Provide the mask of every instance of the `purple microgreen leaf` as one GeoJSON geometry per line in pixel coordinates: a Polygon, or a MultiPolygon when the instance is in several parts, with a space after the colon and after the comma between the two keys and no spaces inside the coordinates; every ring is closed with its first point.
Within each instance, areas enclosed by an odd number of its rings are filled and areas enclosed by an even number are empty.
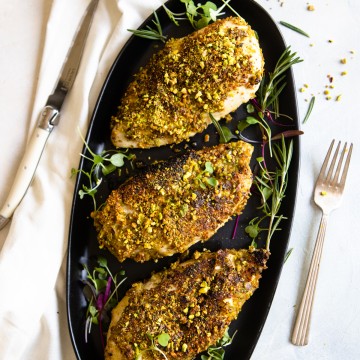
{"type": "Polygon", "coordinates": [[[111,292],[112,278],[109,276],[106,287],[104,295],[104,304],[106,303],[109,297],[111,292]]]}
{"type": "Polygon", "coordinates": [[[237,230],[239,221],[239,216],[237,216],[236,219],[235,224],[232,235],[231,239],[234,239],[236,235],[237,230]]]}
{"type": "Polygon", "coordinates": [[[103,308],[105,303],[104,302],[104,295],[105,294],[101,293],[98,296],[97,300],[96,298],[96,307],[98,311],[101,311],[103,308]]]}

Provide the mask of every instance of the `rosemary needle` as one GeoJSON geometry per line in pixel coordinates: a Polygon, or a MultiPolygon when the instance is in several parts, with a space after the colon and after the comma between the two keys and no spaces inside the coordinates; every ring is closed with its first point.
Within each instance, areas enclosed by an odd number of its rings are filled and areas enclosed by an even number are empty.
{"type": "Polygon", "coordinates": [[[154,25],[155,23],[156,29],[151,28],[150,26],[146,26],[146,29],[138,29],[136,30],[130,29],[127,30],[132,33],[136,36],[152,40],[159,40],[165,43],[167,36],[162,34],[162,28],[158,17],[156,12],[154,11],[153,13],[155,20],[151,20],[154,25]]]}
{"type": "Polygon", "coordinates": [[[312,96],[312,97],[310,101],[308,109],[304,118],[302,122],[304,124],[305,124],[309,117],[311,113],[314,106],[315,100],[315,96],[312,96]]]}
{"type": "Polygon", "coordinates": [[[293,25],[283,21],[280,21],[280,24],[290,29],[303,35],[307,37],[310,37],[306,32],[299,28],[293,25]]]}
{"type": "Polygon", "coordinates": [[[284,263],[283,261],[284,265],[293,251],[294,249],[294,248],[290,248],[286,254],[284,258],[284,263]]]}

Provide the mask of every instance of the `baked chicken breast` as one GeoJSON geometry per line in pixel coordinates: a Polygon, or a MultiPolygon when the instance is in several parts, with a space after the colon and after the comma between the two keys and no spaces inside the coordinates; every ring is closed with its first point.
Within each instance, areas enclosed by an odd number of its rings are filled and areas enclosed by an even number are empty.
{"type": "Polygon", "coordinates": [[[121,262],[128,258],[141,262],[184,252],[196,242],[208,240],[231,216],[241,214],[247,202],[252,184],[252,174],[249,164],[253,149],[252,145],[239,141],[196,150],[191,150],[181,156],[149,166],[145,170],[129,179],[110,194],[104,206],[98,211],[92,213],[100,247],[107,247],[121,262]]]}
{"type": "Polygon", "coordinates": [[[183,141],[204,130],[211,124],[210,113],[218,120],[224,117],[255,96],[263,74],[264,61],[261,49],[255,33],[242,18],[229,17],[215,22],[183,38],[169,40],[162,49],[151,58],[147,65],[140,69],[122,97],[118,111],[111,121],[112,133],[111,138],[115,147],[134,148],[149,148],[183,141]]]}
{"type": "Polygon", "coordinates": [[[269,252],[263,249],[256,250],[250,246],[249,250],[235,250],[229,249],[216,252],[196,252],[193,259],[180,263],[175,263],[171,268],[155,274],[146,282],[135,283],[116,307],[112,310],[112,318],[107,337],[107,343],[105,351],[105,360],[112,360],[135,359],[139,360],[156,359],[166,358],[156,350],[149,350],[153,344],[161,350],[168,360],[189,360],[207,349],[223,337],[232,320],[236,319],[244,304],[258,287],[262,272],[266,267],[266,262],[269,256],[269,252]],[[166,334],[170,337],[166,346],[162,346],[158,343],[157,339],[160,334],[166,334]]]}

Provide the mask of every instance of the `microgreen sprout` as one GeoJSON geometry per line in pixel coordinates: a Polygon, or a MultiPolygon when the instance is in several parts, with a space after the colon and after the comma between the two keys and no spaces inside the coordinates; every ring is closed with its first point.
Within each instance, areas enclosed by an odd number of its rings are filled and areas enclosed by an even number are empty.
{"type": "Polygon", "coordinates": [[[218,18],[226,14],[223,11],[225,7],[228,7],[236,16],[240,17],[239,15],[229,4],[231,0],[222,0],[223,5],[219,7],[214,3],[208,0],[204,5],[199,2],[195,3],[194,1],[190,0],[180,0],[185,6],[185,12],[181,13],[174,13],[164,5],[163,6],[166,12],[169,17],[178,27],[179,21],[187,19],[190,23],[193,28],[197,30],[202,28],[206,26],[211,22],[215,22],[218,18]]]}
{"type": "Polygon", "coordinates": [[[79,190],[79,195],[82,200],[85,195],[91,196],[93,200],[94,210],[97,210],[96,200],[95,196],[99,187],[101,184],[103,179],[102,176],[106,176],[108,175],[117,169],[119,169],[125,164],[124,159],[131,160],[136,157],[132,154],[126,154],[126,151],[124,152],[117,150],[105,150],[98,154],[92,151],[87,143],[83,137],[80,132],[80,136],[84,143],[86,148],[90,155],[81,154],[82,157],[92,162],[91,168],[88,172],[82,169],[78,170],[73,168],[71,171],[72,176],[81,173],[87,177],[88,181],[88,185],[82,184],[82,189],[79,190]]]}
{"type": "Polygon", "coordinates": [[[155,29],[151,28],[148,24],[145,29],[138,29],[136,30],[130,29],[127,30],[132,33],[136,36],[152,40],[159,40],[165,43],[167,36],[163,34],[162,29],[157,13],[154,11],[153,13],[155,20],[152,20],[153,24],[157,27],[155,29]]]}
{"type": "Polygon", "coordinates": [[[213,177],[209,177],[210,174],[211,176],[214,172],[214,169],[212,164],[210,163],[212,162],[205,162],[205,168],[196,178],[199,182],[200,186],[202,189],[206,189],[206,184],[208,184],[210,186],[215,187],[218,185],[218,181],[217,179],[213,177]]]}
{"type": "Polygon", "coordinates": [[[88,304],[86,315],[85,334],[85,342],[87,342],[87,335],[91,332],[92,324],[99,325],[101,336],[101,340],[104,347],[104,340],[102,334],[102,323],[105,318],[109,318],[108,313],[119,302],[118,289],[120,286],[127,278],[124,278],[125,272],[121,271],[114,275],[110,270],[107,264],[107,260],[103,257],[99,256],[97,260],[98,265],[91,272],[86,264],[82,264],[86,275],[83,280],[85,286],[83,292],[89,303],[88,304]]]}
{"type": "Polygon", "coordinates": [[[229,335],[228,330],[227,330],[222,338],[214,345],[209,347],[206,354],[201,356],[201,360],[223,360],[225,355],[225,351],[224,347],[225,347],[231,344],[235,336],[237,331],[236,330],[232,336],[229,335]]]}
{"type": "Polygon", "coordinates": [[[186,20],[187,20],[186,13],[186,12],[179,13],[175,13],[173,12],[163,4],[164,5],[162,5],[170,20],[177,26],[179,26],[179,21],[186,20]]]}
{"type": "Polygon", "coordinates": [[[236,138],[237,138],[231,131],[228,127],[220,125],[218,121],[216,120],[212,114],[213,113],[209,113],[210,118],[218,133],[220,138],[219,141],[221,143],[226,143],[230,141],[231,139],[236,138]]]}
{"type": "Polygon", "coordinates": [[[165,348],[168,344],[170,340],[170,336],[166,333],[162,333],[156,336],[152,336],[152,335],[148,333],[146,334],[149,339],[151,343],[151,345],[147,348],[141,350],[137,345],[135,345],[135,349],[136,355],[135,360],[142,359],[142,355],[144,352],[151,351],[155,351],[160,353],[163,358],[167,360],[167,356],[164,352],[158,345],[165,348]]]}
{"type": "Polygon", "coordinates": [[[212,21],[216,21],[217,16],[223,15],[221,11],[224,5],[219,9],[217,7],[213,2],[208,1],[204,4],[199,3],[195,5],[194,1],[190,0],[180,0],[185,4],[186,10],[186,15],[191,24],[194,29],[200,29],[208,25],[212,21]]]}

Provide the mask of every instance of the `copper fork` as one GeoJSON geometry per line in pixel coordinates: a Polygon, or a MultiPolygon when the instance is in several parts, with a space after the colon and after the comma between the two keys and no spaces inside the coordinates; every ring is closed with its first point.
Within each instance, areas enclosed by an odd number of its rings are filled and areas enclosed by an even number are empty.
{"type": "Polygon", "coordinates": [[[333,140],[327,153],[315,186],[314,193],[314,201],[322,211],[322,216],[315,245],[305,288],[295,323],[291,340],[294,345],[302,346],[308,344],[310,323],[312,310],[322,251],[329,214],[340,205],[344,189],[352,152],[353,144],[348,148],[346,142],[339,157],[341,142],[339,142],[331,161],[329,169],[327,170],[335,140],[333,140]],[[342,166],[344,158],[346,157],[344,166],[342,166]]]}

